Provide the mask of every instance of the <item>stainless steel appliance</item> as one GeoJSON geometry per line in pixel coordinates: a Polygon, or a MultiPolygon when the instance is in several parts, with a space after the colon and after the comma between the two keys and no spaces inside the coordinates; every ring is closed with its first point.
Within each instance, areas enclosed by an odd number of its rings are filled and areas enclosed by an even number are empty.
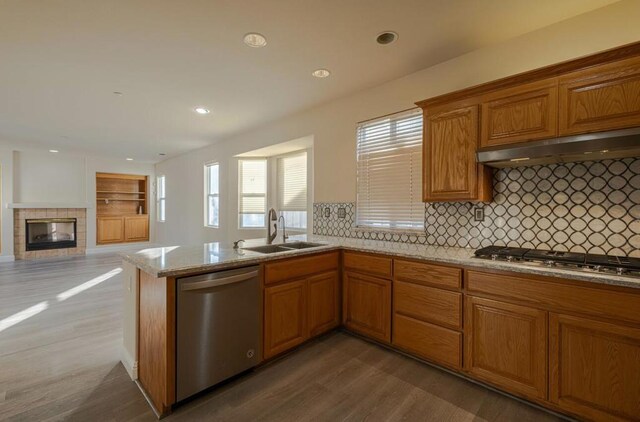
{"type": "Polygon", "coordinates": [[[177,317],[176,396],[179,401],[255,366],[259,363],[262,352],[261,347],[261,328],[262,298],[258,265],[243,268],[177,279],[177,317]]]}
{"type": "Polygon", "coordinates": [[[488,246],[475,251],[475,256],[479,258],[508,261],[509,262],[525,262],[548,266],[570,267],[587,271],[604,272],[614,273],[618,275],[640,276],[640,258],[610,255],[590,254],[571,252],[543,250],[511,247],[495,246],[488,246]]]}
{"type": "Polygon", "coordinates": [[[510,167],[563,162],[575,162],[640,156],[640,127],[575,135],[557,138],[480,148],[477,153],[478,161],[491,167],[510,167]]]}

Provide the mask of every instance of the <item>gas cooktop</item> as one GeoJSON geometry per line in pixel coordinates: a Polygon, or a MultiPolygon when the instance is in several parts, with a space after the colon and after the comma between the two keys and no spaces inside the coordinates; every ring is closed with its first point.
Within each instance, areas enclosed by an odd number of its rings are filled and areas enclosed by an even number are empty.
{"type": "Polygon", "coordinates": [[[578,253],[572,252],[555,251],[521,248],[497,246],[489,246],[474,251],[477,258],[497,260],[512,262],[529,262],[540,263],[547,266],[571,267],[585,269],[600,272],[611,272],[621,275],[640,276],[640,258],[627,257],[621,256],[578,253]]]}

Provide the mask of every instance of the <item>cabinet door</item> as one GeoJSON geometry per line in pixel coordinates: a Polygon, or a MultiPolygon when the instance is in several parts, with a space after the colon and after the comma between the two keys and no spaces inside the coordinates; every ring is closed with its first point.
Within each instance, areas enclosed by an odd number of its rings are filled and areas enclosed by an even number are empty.
{"type": "Polygon", "coordinates": [[[481,137],[480,146],[485,147],[501,145],[555,137],[557,136],[558,83],[556,78],[505,89],[490,93],[483,97],[482,101],[481,124],[481,137]]]}
{"type": "Polygon", "coordinates": [[[122,217],[97,217],[97,244],[119,243],[124,241],[124,221],[122,217]]]}
{"type": "Polygon", "coordinates": [[[491,300],[468,296],[465,305],[465,369],[478,378],[506,389],[514,393],[537,399],[547,399],[547,312],[540,310],[491,300]]]}
{"type": "Polygon", "coordinates": [[[129,242],[132,241],[144,241],[148,240],[149,236],[149,225],[148,216],[144,215],[145,216],[132,216],[124,218],[125,232],[125,241],[129,242]]]}
{"type": "Polygon", "coordinates": [[[582,415],[588,419],[599,420],[638,420],[640,416],[640,329],[585,319],[579,317],[550,314],[550,401],[567,411],[582,415]]]}
{"type": "Polygon", "coordinates": [[[352,330],[381,341],[390,342],[391,338],[391,281],[349,272],[345,272],[344,277],[343,312],[343,321],[345,326],[352,330]]]}
{"type": "Polygon", "coordinates": [[[489,184],[486,178],[485,169],[477,164],[476,157],[476,151],[478,144],[478,105],[440,109],[433,114],[430,112],[425,115],[425,123],[423,149],[423,194],[425,202],[436,201],[479,200],[490,200],[491,190],[487,188],[489,184]]]}
{"type": "Polygon", "coordinates": [[[271,287],[265,287],[264,292],[264,357],[268,358],[285,351],[307,340],[306,302],[307,292],[307,281],[303,279],[271,287]]]}
{"type": "Polygon", "coordinates": [[[393,345],[397,347],[427,360],[433,361],[453,368],[459,370],[462,363],[462,334],[459,332],[403,315],[399,313],[394,313],[393,320],[393,345]]]}
{"type": "Polygon", "coordinates": [[[308,315],[309,335],[314,336],[338,326],[340,322],[339,317],[339,279],[337,270],[308,278],[308,315]]]}
{"type": "Polygon", "coordinates": [[[559,103],[559,129],[560,135],[567,135],[594,132],[640,126],[640,58],[636,57],[614,63],[596,66],[583,71],[574,72],[560,78],[559,103]]]}

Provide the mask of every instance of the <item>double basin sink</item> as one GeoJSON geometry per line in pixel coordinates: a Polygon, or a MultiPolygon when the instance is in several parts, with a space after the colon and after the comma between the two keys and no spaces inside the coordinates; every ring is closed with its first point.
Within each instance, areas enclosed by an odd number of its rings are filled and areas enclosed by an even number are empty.
{"type": "Polygon", "coordinates": [[[304,242],[292,242],[290,243],[281,244],[275,245],[267,245],[255,247],[248,247],[242,249],[260,253],[269,254],[311,248],[322,246],[326,246],[318,243],[304,242]]]}

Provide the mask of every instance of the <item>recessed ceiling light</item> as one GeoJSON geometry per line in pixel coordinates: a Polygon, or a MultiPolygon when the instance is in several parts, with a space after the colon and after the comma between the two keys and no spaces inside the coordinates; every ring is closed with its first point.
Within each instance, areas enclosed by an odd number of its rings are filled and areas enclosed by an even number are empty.
{"type": "Polygon", "coordinates": [[[610,151],[606,149],[599,151],[604,154],[604,153],[608,153],[610,151]]]}
{"type": "Polygon", "coordinates": [[[123,93],[119,91],[115,91],[112,93],[118,96],[122,96],[123,94],[123,93]]]}
{"type": "Polygon", "coordinates": [[[166,153],[159,153],[160,156],[166,156],[166,153]]]}
{"type": "Polygon", "coordinates": [[[135,159],[131,158],[126,158],[127,161],[132,161],[135,159]]]}
{"type": "Polygon", "coordinates": [[[202,115],[209,114],[210,112],[210,110],[206,108],[202,107],[197,107],[193,110],[197,113],[202,115]]]}
{"type": "Polygon", "coordinates": [[[376,40],[377,44],[385,45],[390,44],[397,40],[398,36],[398,34],[392,31],[386,31],[377,35],[376,40]]]}
{"type": "Polygon", "coordinates": [[[318,69],[314,71],[313,70],[312,74],[314,77],[321,78],[325,78],[329,76],[330,76],[331,72],[329,70],[325,69],[318,69]]]}
{"type": "Polygon", "coordinates": [[[50,149],[49,152],[52,153],[58,153],[59,151],[54,149],[50,149]]]}
{"type": "Polygon", "coordinates": [[[244,36],[243,40],[246,45],[255,48],[259,48],[263,47],[267,45],[267,41],[265,37],[262,35],[258,33],[248,33],[244,36]]]}

